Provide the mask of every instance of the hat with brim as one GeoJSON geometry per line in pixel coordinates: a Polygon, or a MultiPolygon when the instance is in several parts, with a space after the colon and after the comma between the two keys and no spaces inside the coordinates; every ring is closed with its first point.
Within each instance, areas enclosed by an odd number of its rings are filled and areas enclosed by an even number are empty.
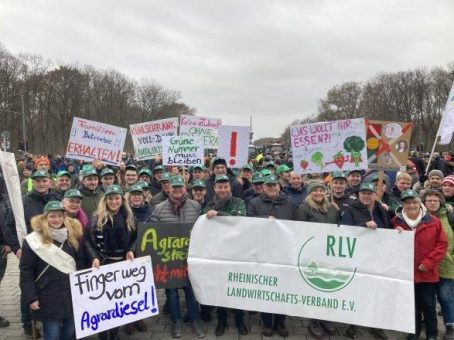
{"type": "Polygon", "coordinates": [[[139,181],[135,184],[138,185],[143,189],[141,190],[149,190],[150,188],[150,186],[148,182],[144,181],[139,181]]]}
{"type": "Polygon", "coordinates": [[[32,174],[31,178],[33,179],[42,178],[50,178],[50,175],[48,171],[44,170],[37,170],[32,174]]]}
{"type": "Polygon", "coordinates": [[[104,168],[101,172],[100,177],[103,177],[107,175],[115,175],[114,171],[112,169],[108,168],[104,168]]]}
{"type": "Polygon", "coordinates": [[[66,191],[64,195],[64,198],[76,198],[83,199],[82,193],[77,189],[70,189],[66,191]]]}
{"type": "Polygon", "coordinates": [[[153,170],[153,174],[154,174],[160,171],[163,172],[165,171],[165,169],[162,165],[159,165],[155,166],[153,170]]]}
{"type": "Polygon", "coordinates": [[[192,188],[206,188],[206,185],[204,181],[202,180],[193,180],[192,184],[192,188]]]}
{"type": "Polygon", "coordinates": [[[136,183],[132,185],[128,190],[128,192],[132,193],[134,192],[143,193],[143,188],[140,184],[136,183]]]}
{"type": "Polygon", "coordinates": [[[414,190],[412,189],[408,189],[410,190],[406,190],[401,193],[401,201],[404,201],[408,199],[412,199],[417,198],[419,197],[418,193],[414,190]]]}
{"type": "Polygon", "coordinates": [[[264,183],[265,184],[278,184],[278,179],[276,175],[267,175],[269,176],[265,176],[264,183]]]}
{"type": "Polygon", "coordinates": [[[112,185],[108,187],[107,187],[105,191],[105,195],[112,195],[114,194],[123,195],[123,191],[121,187],[118,185],[112,185]]]}
{"type": "Polygon", "coordinates": [[[241,170],[245,171],[244,170],[248,171],[252,171],[252,167],[248,164],[244,165],[243,165],[241,169],[241,170]]]}
{"type": "Polygon", "coordinates": [[[376,189],[374,184],[370,183],[363,183],[360,185],[359,192],[366,192],[364,191],[372,192],[376,192],[376,189]]]}
{"type": "Polygon", "coordinates": [[[159,182],[168,181],[170,181],[171,177],[172,177],[171,173],[167,172],[166,172],[162,174],[159,180],[159,182]]]}
{"type": "Polygon", "coordinates": [[[332,180],[337,179],[342,179],[347,180],[347,177],[344,172],[340,171],[336,171],[332,172],[331,176],[332,180]]]}
{"type": "Polygon", "coordinates": [[[263,184],[265,180],[265,176],[263,176],[263,174],[259,172],[253,174],[252,181],[253,184],[263,184]]]}
{"type": "Polygon", "coordinates": [[[95,168],[91,167],[86,167],[86,168],[82,170],[82,177],[85,178],[91,176],[97,176],[98,178],[98,174],[95,168]]]}
{"type": "Polygon", "coordinates": [[[202,165],[196,165],[192,167],[191,170],[191,171],[198,170],[205,171],[205,167],[202,165]]]}
{"type": "Polygon", "coordinates": [[[152,171],[149,168],[145,167],[143,168],[141,168],[139,172],[139,176],[146,175],[150,177],[151,179],[152,175],[152,171]]]}
{"type": "Polygon", "coordinates": [[[281,164],[281,166],[280,164],[276,170],[276,173],[279,174],[286,172],[292,171],[290,170],[292,169],[285,164],[281,164]]]}
{"type": "Polygon", "coordinates": [[[230,182],[230,180],[228,176],[226,175],[220,174],[222,175],[217,175],[214,182],[215,184],[221,182],[230,182]]]}
{"type": "Polygon", "coordinates": [[[174,176],[173,175],[170,179],[170,186],[174,188],[177,187],[184,187],[185,185],[184,181],[182,177],[178,175],[174,176]]]}
{"type": "Polygon", "coordinates": [[[44,212],[60,211],[64,211],[65,210],[61,202],[59,201],[49,201],[45,206],[44,208],[44,212]]]}
{"type": "Polygon", "coordinates": [[[71,178],[71,174],[67,171],[66,170],[62,170],[58,172],[56,176],[58,178],[63,176],[67,176],[67,177],[71,178]]]}

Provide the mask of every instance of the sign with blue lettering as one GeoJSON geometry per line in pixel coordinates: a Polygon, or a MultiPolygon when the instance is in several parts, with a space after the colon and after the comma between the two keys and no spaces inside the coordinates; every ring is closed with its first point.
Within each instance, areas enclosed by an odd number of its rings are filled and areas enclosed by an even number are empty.
{"type": "Polygon", "coordinates": [[[70,279],[76,334],[78,339],[116,327],[159,314],[156,292],[150,255],[129,261],[124,261],[95,268],[85,269],[70,274],[70,279]]]}

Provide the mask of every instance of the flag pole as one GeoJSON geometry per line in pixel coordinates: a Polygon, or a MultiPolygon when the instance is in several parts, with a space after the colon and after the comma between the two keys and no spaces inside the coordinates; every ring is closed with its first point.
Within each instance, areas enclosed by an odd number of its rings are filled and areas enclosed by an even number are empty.
{"type": "Polygon", "coordinates": [[[440,124],[438,128],[437,133],[435,137],[433,145],[428,162],[428,163],[425,170],[425,175],[427,175],[429,169],[433,156],[437,142],[437,141],[439,134],[440,128],[442,123],[443,117],[442,117],[440,121],[440,124]]]}

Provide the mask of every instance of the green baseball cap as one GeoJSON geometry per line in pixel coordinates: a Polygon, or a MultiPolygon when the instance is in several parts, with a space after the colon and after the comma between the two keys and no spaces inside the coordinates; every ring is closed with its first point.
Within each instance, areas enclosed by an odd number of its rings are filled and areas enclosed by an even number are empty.
{"type": "Polygon", "coordinates": [[[204,165],[196,165],[190,168],[190,170],[191,172],[197,169],[203,171],[207,170],[206,169],[204,165]]]}
{"type": "Polygon", "coordinates": [[[139,181],[136,183],[134,184],[137,185],[141,186],[142,190],[149,190],[150,188],[150,186],[148,182],[144,181],[139,181]]]}
{"type": "Polygon", "coordinates": [[[206,188],[206,185],[204,181],[202,180],[193,180],[192,184],[192,188],[193,188],[197,187],[206,188]]]}
{"type": "Polygon", "coordinates": [[[263,167],[268,168],[266,167],[271,167],[275,168],[276,167],[273,161],[268,161],[267,163],[266,161],[263,165],[263,167]]]}
{"type": "Polygon", "coordinates": [[[268,169],[263,169],[259,172],[265,177],[271,175],[272,175],[271,171],[268,169]]]}
{"type": "Polygon", "coordinates": [[[44,177],[50,178],[50,175],[48,171],[44,170],[37,170],[31,175],[32,179],[41,178],[46,178],[44,177]]]}
{"type": "Polygon", "coordinates": [[[230,182],[230,180],[228,176],[226,175],[220,174],[222,175],[217,175],[214,182],[215,184],[219,182],[230,182]]]}
{"type": "Polygon", "coordinates": [[[128,192],[138,192],[143,193],[143,188],[140,184],[136,183],[132,185],[128,190],[128,192]]]}
{"type": "Polygon", "coordinates": [[[401,193],[401,201],[404,201],[405,199],[412,198],[417,198],[419,197],[418,193],[414,190],[412,189],[408,189],[410,190],[406,190],[401,193]]]}
{"type": "Polygon", "coordinates": [[[265,179],[265,177],[261,172],[257,172],[253,174],[252,181],[253,184],[264,183],[265,179]]]}
{"type": "Polygon", "coordinates": [[[83,178],[91,176],[98,176],[97,170],[90,166],[82,170],[82,176],[83,178]]]}
{"type": "Polygon", "coordinates": [[[104,168],[101,172],[100,177],[104,177],[106,175],[115,175],[115,173],[112,169],[108,168],[104,168]]]}
{"type": "Polygon", "coordinates": [[[360,186],[359,191],[365,191],[376,192],[376,190],[375,186],[371,183],[362,183],[360,186]]]}
{"type": "Polygon", "coordinates": [[[312,181],[308,186],[308,193],[310,193],[315,190],[315,189],[320,188],[326,189],[326,187],[324,183],[320,181],[316,180],[314,181],[312,181]]]}
{"type": "Polygon", "coordinates": [[[139,172],[139,176],[143,175],[144,174],[150,176],[148,177],[152,177],[152,173],[153,174],[151,170],[147,167],[142,167],[144,168],[141,168],[139,172]]]}
{"type": "Polygon", "coordinates": [[[45,205],[44,209],[44,212],[59,211],[63,211],[65,210],[61,202],[59,201],[50,201],[45,205]]]}
{"type": "Polygon", "coordinates": [[[155,166],[153,170],[153,174],[159,171],[163,171],[164,173],[165,169],[162,165],[158,165],[156,166],[155,166]]]}
{"type": "Polygon", "coordinates": [[[70,178],[71,178],[71,174],[67,171],[66,170],[62,170],[60,171],[56,174],[57,179],[58,178],[64,176],[66,176],[70,178]]]}
{"type": "Polygon", "coordinates": [[[112,185],[108,187],[107,186],[105,193],[106,197],[108,195],[114,194],[118,194],[123,195],[123,191],[121,187],[122,186],[116,185],[112,185]]]}
{"type": "Polygon", "coordinates": [[[286,164],[282,164],[278,166],[276,170],[276,173],[279,174],[284,173],[282,172],[287,172],[291,171],[291,167],[290,169],[286,164]]]}
{"type": "Polygon", "coordinates": [[[278,184],[278,177],[276,175],[270,174],[272,175],[265,176],[264,183],[265,184],[278,184]]]}
{"type": "Polygon", "coordinates": [[[136,165],[135,165],[131,163],[129,164],[127,164],[125,168],[125,170],[133,170],[137,172],[137,168],[136,165]]]}
{"type": "Polygon", "coordinates": [[[159,182],[166,181],[170,181],[171,177],[172,177],[171,173],[167,172],[166,172],[162,174],[160,180],[159,178],[159,182]]]}
{"type": "Polygon", "coordinates": [[[184,187],[185,185],[184,181],[182,177],[178,175],[174,176],[173,175],[170,179],[170,183],[171,187],[184,187]]]}
{"type": "Polygon", "coordinates": [[[340,171],[335,171],[331,173],[332,180],[337,179],[342,179],[347,180],[347,177],[344,172],[340,171]]]}
{"type": "Polygon", "coordinates": [[[247,164],[246,164],[242,166],[241,170],[246,170],[253,171],[253,169],[251,165],[247,164]]]}
{"type": "Polygon", "coordinates": [[[83,199],[83,197],[81,193],[78,189],[74,189],[74,188],[66,191],[64,195],[64,198],[78,198],[83,199]]]}

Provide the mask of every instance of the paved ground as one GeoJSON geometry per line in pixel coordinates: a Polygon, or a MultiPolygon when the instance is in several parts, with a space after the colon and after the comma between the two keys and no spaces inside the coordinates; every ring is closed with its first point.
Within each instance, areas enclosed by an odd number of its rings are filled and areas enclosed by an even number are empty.
{"type": "MultiPolygon", "coordinates": [[[[10,255],[6,274],[0,286],[0,314],[10,321],[10,326],[6,328],[0,329],[0,340],[24,339],[28,338],[23,333],[20,322],[20,315],[19,300],[20,290],[18,284],[18,261],[14,256],[10,255]]],[[[120,334],[121,340],[152,339],[171,339],[170,332],[170,318],[166,315],[160,315],[146,320],[148,327],[148,332],[144,333],[139,333],[129,336],[122,332],[120,334]]],[[[245,323],[249,327],[250,333],[247,337],[239,336],[235,327],[230,327],[224,335],[218,339],[227,340],[233,340],[272,339],[270,340],[283,339],[276,335],[271,338],[262,337],[261,332],[261,325],[259,314],[258,313],[251,315],[246,314],[245,323]]],[[[294,317],[288,317],[286,323],[290,333],[289,339],[315,339],[310,336],[307,328],[308,320],[294,317]]],[[[216,321],[214,317],[214,320],[205,325],[207,333],[206,339],[216,339],[214,332],[216,321]]],[[[338,335],[329,337],[327,335],[325,339],[347,339],[344,335],[345,329],[345,325],[337,324],[338,335]]],[[[369,333],[367,329],[361,328],[360,333],[356,339],[374,339],[369,333]]],[[[194,336],[189,325],[186,325],[182,339],[193,339],[194,336]]],[[[390,339],[405,339],[405,335],[401,333],[386,331],[390,339]]],[[[160,308],[163,303],[163,290],[159,294],[160,308]]],[[[228,323],[234,325],[233,318],[228,323]]],[[[444,327],[440,326],[441,334],[444,330],[444,327]]],[[[95,337],[90,337],[93,339],[98,339],[95,337]]]]}

